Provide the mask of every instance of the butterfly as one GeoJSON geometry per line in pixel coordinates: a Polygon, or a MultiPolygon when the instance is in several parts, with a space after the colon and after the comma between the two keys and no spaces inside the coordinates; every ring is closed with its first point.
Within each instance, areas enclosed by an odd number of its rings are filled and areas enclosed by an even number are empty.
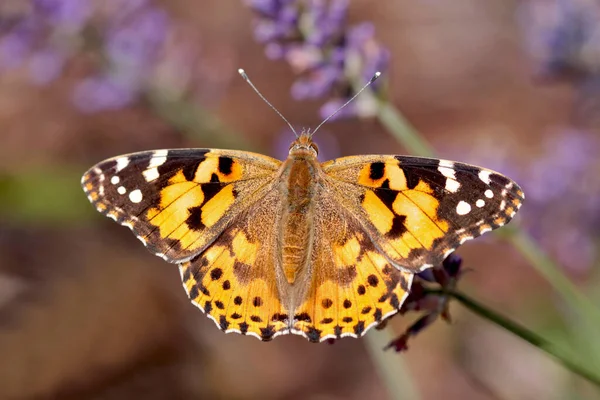
{"type": "Polygon", "coordinates": [[[509,222],[522,204],[525,194],[514,181],[496,172],[471,165],[439,159],[389,155],[363,155],[344,157],[321,163],[317,159],[318,150],[310,132],[302,132],[291,145],[288,158],[284,161],[251,152],[210,149],[176,149],[148,151],[119,156],[100,162],[82,176],[82,186],[89,199],[98,211],[130,229],[152,253],[178,265],[185,290],[192,302],[214,321],[221,330],[254,336],[265,341],[284,334],[299,334],[313,342],[342,337],[359,337],[398,311],[409,292],[414,274],[440,263],[461,244],[509,222]]]}

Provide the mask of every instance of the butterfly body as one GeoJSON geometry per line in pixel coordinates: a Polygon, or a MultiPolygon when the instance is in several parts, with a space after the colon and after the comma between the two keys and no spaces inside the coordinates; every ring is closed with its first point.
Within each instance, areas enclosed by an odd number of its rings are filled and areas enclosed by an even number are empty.
{"type": "Polygon", "coordinates": [[[399,310],[408,293],[414,273],[438,264],[463,242],[503,225],[513,217],[523,200],[523,193],[516,183],[495,172],[466,164],[434,159],[388,155],[352,156],[321,163],[317,159],[317,148],[307,131],[291,144],[288,158],[282,162],[263,155],[233,150],[197,149],[161,150],[130,154],[103,161],[90,169],[82,178],[83,189],[99,211],[126,226],[155,254],[179,266],[184,287],[190,299],[224,331],[256,336],[265,341],[286,333],[299,334],[314,342],[347,336],[358,337],[399,310]]]}

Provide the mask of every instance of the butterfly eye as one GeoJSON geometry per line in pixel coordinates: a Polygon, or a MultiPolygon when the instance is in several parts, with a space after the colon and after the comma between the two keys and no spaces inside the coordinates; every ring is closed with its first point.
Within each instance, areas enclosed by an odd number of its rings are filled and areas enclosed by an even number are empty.
{"type": "Polygon", "coordinates": [[[313,142],[311,142],[310,147],[314,150],[316,154],[314,155],[318,155],[319,151],[317,144],[313,142]]]}

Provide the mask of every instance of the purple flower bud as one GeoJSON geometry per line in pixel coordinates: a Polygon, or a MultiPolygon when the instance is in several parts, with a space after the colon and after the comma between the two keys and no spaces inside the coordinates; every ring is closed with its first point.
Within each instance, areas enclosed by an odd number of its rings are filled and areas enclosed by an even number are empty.
{"type": "Polygon", "coordinates": [[[443,261],[442,265],[444,269],[450,278],[457,278],[461,271],[462,259],[460,256],[454,253],[452,253],[443,261]]]}

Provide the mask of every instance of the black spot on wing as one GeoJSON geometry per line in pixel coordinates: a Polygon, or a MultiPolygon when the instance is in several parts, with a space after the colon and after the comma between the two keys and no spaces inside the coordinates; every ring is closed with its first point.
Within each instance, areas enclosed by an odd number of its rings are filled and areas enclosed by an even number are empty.
{"type": "Polygon", "coordinates": [[[231,159],[232,158],[220,156],[219,159],[218,168],[219,172],[223,174],[224,175],[230,175],[232,171],[233,160],[231,159]]]}
{"type": "Polygon", "coordinates": [[[288,315],[283,313],[276,313],[272,316],[271,321],[274,322],[280,322],[287,323],[288,321],[288,315]]]}
{"type": "Polygon", "coordinates": [[[271,341],[275,333],[274,326],[270,325],[269,324],[266,328],[262,328],[260,329],[261,333],[261,339],[264,341],[271,341]]]}
{"type": "MultiPolygon", "coordinates": [[[[374,192],[377,196],[389,209],[393,209],[393,207],[392,206],[397,196],[397,192],[392,190],[390,190],[384,187],[380,187],[382,188],[377,188],[373,189],[374,192]]],[[[387,180],[383,182],[387,182],[387,180]]],[[[389,188],[389,184],[388,182],[388,186],[389,188]]]]}
{"type": "Polygon", "coordinates": [[[230,324],[227,320],[227,318],[225,315],[221,315],[219,319],[219,326],[223,331],[227,330],[230,324]]]}
{"type": "Polygon", "coordinates": [[[337,324],[334,328],[334,333],[337,338],[341,338],[342,331],[342,327],[338,325],[337,324]]]}
{"type": "Polygon", "coordinates": [[[395,214],[392,222],[392,226],[389,232],[386,233],[386,236],[393,239],[401,236],[408,231],[405,223],[407,217],[404,215],[399,215],[395,214]]]}
{"type": "Polygon", "coordinates": [[[354,327],[354,332],[357,336],[361,336],[364,331],[365,327],[364,325],[364,321],[359,321],[354,327]]]}
{"type": "Polygon", "coordinates": [[[385,163],[381,162],[375,162],[370,165],[369,178],[372,180],[376,180],[380,179],[384,176],[385,172],[385,163]]]}
{"type": "Polygon", "coordinates": [[[307,313],[299,313],[301,314],[296,314],[294,317],[294,319],[300,322],[306,322],[310,323],[311,322],[311,318],[309,314],[307,313]]]}
{"type": "Polygon", "coordinates": [[[222,190],[222,188],[226,186],[226,184],[220,183],[214,183],[211,179],[211,183],[205,183],[201,185],[201,188],[204,195],[204,197],[202,205],[203,205],[211,199],[218,193],[222,190]]]}
{"type": "Polygon", "coordinates": [[[222,269],[217,267],[218,268],[215,268],[210,271],[210,276],[213,281],[218,280],[222,277],[223,273],[222,269]]]}
{"type": "Polygon", "coordinates": [[[205,228],[204,224],[202,222],[202,210],[201,206],[195,206],[195,207],[188,208],[189,217],[186,220],[186,224],[190,230],[201,230],[205,228]]]}
{"type": "Polygon", "coordinates": [[[195,285],[191,287],[189,291],[189,298],[193,300],[197,298],[199,295],[199,291],[197,286],[195,285]]]}
{"type": "Polygon", "coordinates": [[[309,341],[314,343],[319,342],[319,340],[321,336],[322,331],[317,329],[313,326],[309,327],[306,333],[307,337],[309,341]]]}

